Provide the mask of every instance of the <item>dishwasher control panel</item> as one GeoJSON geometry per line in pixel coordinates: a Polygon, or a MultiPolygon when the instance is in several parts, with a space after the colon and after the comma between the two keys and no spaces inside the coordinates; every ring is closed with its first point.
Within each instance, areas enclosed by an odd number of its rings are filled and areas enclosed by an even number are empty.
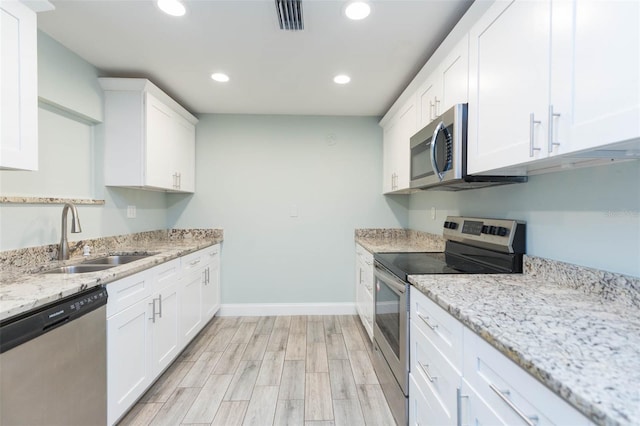
{"type": "Polygon", "coordinates": [[[0,353],[3,353],[15,347],[50,331],[107,304],[108,295],[105,287],[98,287],[61,299],[28,312],[17,317],[6,320],[0,323],[0,353]]]}

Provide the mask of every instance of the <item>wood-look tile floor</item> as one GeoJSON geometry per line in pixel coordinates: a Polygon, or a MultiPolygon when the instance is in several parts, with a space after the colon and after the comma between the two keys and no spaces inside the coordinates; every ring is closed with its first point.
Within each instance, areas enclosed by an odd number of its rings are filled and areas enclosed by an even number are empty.
{"type": "Polygon", "coordinates": [[[279,316],[275,317],[215,317],[202,331],[123,419],[119,425],[302,425],[306,426],[345,425],[351,426],[364,425],[390,426],[395,424],[371,363],[371,342],[356,316],[279,316]]]}

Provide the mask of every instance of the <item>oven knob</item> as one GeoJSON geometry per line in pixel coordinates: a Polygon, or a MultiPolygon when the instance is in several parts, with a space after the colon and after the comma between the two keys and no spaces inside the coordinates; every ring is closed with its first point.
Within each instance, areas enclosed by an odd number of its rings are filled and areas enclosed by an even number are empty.
{"type": "Polygon", "coordinates": [[[509,234],[509,230],[506,228],[502,227],[498,227],[498,235],[503,237],[508,235],[509,234]]]}
{"type": "Polygon", "coordinates": [[[488,234],[489,232],[489,226],[485,225],[483,225],[481,231],[482,234],[488,234]]]}
{"type": "Polygon", "coordinates": [[[445,221],[444,223],[444,227],[445,229],[449,229],[450,223],[449,221],[445,221]]]}
{"type": "Polygon", "coordinates": [[[489,229],[489,234],[493,235],[497,235],[498,233],[498,228],[494,226],[490,226],[489,229]]]}

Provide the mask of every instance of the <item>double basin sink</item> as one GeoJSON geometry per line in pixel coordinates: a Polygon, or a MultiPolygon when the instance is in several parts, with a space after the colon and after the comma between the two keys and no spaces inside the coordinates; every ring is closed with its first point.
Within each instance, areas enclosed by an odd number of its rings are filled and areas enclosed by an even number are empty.
{"type": "Polygon", "coordinates": [[[69,274],[86,273],[100,271],[136,261],[153,255],[151,254],[129,254],[127,255],[112,255],[88,260],[77,265],[63,266],[43,272],[43,274],[69,274]]]}

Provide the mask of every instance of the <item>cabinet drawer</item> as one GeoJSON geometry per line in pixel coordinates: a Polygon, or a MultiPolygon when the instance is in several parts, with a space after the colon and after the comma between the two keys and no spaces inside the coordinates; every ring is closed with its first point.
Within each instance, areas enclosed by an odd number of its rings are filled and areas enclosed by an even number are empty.
{"type": "Polygon", "coordinates": [[[420,385],[416,381],[414,376],[410,374],[409,387],[409,426],[426,426],[431,425],[435,426],[450,425],[455,424],[455,418],[451,419],[442,411],[441,406],[438,402],[432,395],[427,396],[420,385]]]}
{"type": "Polygon", "coordinates": [[[158,291],[168,285],[173,283],[180,278],[180,258],[178,258],[157,266],[152,269],[155,286],[153,290],[158,291]]]}
{"type": "Polygon", "coordinates": [[[182,271],[186,274],[194,270],[203,266],[206,261],[205,257],[201,251],[197,251],[181,258],[181,265],[182,271]]]}
{"type": "Polygon", "coordinates": [[[465,353],[464,378],[486,402],[500,418],[510,425],[526,425],[526,417],[537,425],[585,425],[592,424],[588,419],[518,366],[470,330],[464,330],[465,353]]]}
{"type": "Polygon", "coordinates": [[[435,422],[430,424],[455,424],[457,416],[457,390],[460,385],[461,378],[460,374],[445,358],[417,326],[412,319],[410,333],[411,348],[410,359],[410,373],[435,411],[431,416],[435,422]]]}
{"type": "Polygon", "coordinates": [[[219,269],[220,263],[220,244],[217,244],[202,250],[204,261],[213,269],[219,269]]]}
{"type": "Polygon", "coordinates": [[[438,306],[432,301],[413,286],[411,286],[410,301],[411,306],[410,313],[410,318],[416,325],[429,339],[434,346],[438,349],[457,371],[459,375],[462,371],[462,366],[463,348],[462,344],[463,336],[463,325],[443,309],[438,306]]]}
{"type": "Polygon", "coordinates": [[[107,310],[107,318],[131,306],[137,302],[151,295],[152,291],[152,269],[123,278],[111,283],[107,284],[108,297],[107,310]]]}

